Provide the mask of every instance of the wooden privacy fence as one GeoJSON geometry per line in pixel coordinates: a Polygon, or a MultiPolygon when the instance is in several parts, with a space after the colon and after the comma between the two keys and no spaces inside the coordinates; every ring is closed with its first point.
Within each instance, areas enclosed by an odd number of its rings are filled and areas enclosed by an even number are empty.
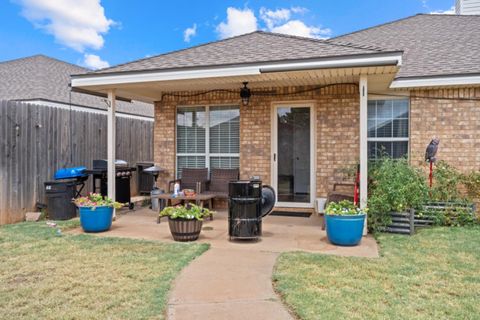
{"type": "MultiPolygon", "coordinates": [[[[0,224],[11,223],[24,220],[24,212],[34,210],[37,202],[45,203],[43,182],[53,179],[54,172],[60,168],[76,166],[92,167],[92,159],[105,159],[107,155],[107,115],[99,112],[72,111],[68,109],[43,106],[10,101],[0,101],[0,224]]],[[[151,161],[153,157],[153,121],[130,117],[117,117],[117,143],[116,150],[118,159],[126,160],[131,166],[135,166],[136,162],[143,161],[151,161]]],[[[135,174],[132,180],[132,194],[137,192],[137,180],[135,174]]],[[[91,187],[91,178],[86,183],[85,191],[89,191],[91,187]]]]}

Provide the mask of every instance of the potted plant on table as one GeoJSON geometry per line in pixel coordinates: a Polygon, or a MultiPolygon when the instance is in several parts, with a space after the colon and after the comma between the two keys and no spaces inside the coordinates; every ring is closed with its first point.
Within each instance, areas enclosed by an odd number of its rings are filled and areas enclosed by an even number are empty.
{"type": "Polygon", "coordinates": [[[118,202],[114,202],[111,198],[104,197],[100,194],[94,193],[90,193],[86,196],[77,198],[73,200],[74,204],[79,208],[80,221],[82,228],[85,232],[100,232],[109,230],[111,226],[113,217],[113,209],[121,208],[123,204],[118,202]]]}
{"type": "Polygon", "coordinates": [[[367,209],[361,209],[356,206],[350,200],[344,200],[337,203],[333,202],[329,203],[325,211],[326,226],[327,236],[330,242],[337,245],[346,246],[356,246],[361,240],[363,233],[367,209]]]}
{"type": "Polygon", "coordinates": [[[181,205],[164,208],[160,213],[160,217],[168,216],[170,231],[175,241],[194,241],[198,239],[202,226],[204,217],[212,216],[213,212],[209,210],[193,204],[188,204],[184,205],[181,205]]]}

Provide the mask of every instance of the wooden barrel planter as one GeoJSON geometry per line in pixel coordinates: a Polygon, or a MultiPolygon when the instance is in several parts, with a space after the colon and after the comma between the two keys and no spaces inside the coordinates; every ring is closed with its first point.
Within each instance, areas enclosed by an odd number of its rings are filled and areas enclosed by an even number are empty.
{"type": "Polygon", "coordinates": [[[175,241],[185,242],[197,240],[201,231],[203,222],[202,220],[192,219],[185,219],[181,218],[171,219],[169,216],[169,225],[170,231],[175,241]]]}

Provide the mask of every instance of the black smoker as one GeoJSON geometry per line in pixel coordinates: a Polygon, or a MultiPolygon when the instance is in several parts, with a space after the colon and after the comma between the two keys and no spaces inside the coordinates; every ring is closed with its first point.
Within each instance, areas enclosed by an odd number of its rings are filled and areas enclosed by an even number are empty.
{"type": "MultiPolygon", "coordinates": [[[[131,202],[130,181],[133,171],[137,171],[135,167],[128,167],[127,161],[119,160],[115,160],[116,176],[116,183],[115,187],[116,201],[122,203],[128,203],[131,210],[134,208],[134,204],[131,202]]],[[[93,192],[98,192],[103,196],[107,196],[108,182],[107,176],[108,160],[93,160],[93,164],[92,169],[85,171],[93,176],[93,192]]]]}
{"type": "Polygon", "coordinates": [[[235,239],[258,239],[262,234],[262,218],[269,214],[273,209],[275,202],[275,191],[268,185],[263,186],[260,180],[253,179],[249,181],[238,181],[229,183],[229,234],[230,240],[235,239]]]}

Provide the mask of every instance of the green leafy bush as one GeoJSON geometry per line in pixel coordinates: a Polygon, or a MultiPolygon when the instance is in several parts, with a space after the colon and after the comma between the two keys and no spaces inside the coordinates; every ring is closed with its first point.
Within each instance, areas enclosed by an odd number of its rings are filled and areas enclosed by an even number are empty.
{"type": "Polygon", "coordinates": [[[381,227],[388,225],[391,221],[390,212],[403,212],[413,208],[419,208],[428,198],[428,188],[424,174],[420,169],[410,166],[406,159],[401,159],[395,160],[388,158],[383,158],[370,164],[369,177],[369,191],[368,206],[369,210],[368,219],[368,227],[370,231],[376,231],[381,227]]]}
{"type": "Polygon", "coordinates": [[[465,200],[465,196],[461,194],[460,189],[462,183],[464,179],[464,175],[458,170],[444,161],[438,161],[434,166],[433,178],[434,178],[432,189],[430,191],[430,199],[433,201],[452,201],[465,200]]]}
{"type": "Polygon", "coordinates": [[[417,212],[420,216],[424,217],[428,217],[433,220],[435,225],[442,226],[469,226],[474,225],[480,223],[471,204],[463,202],[447,202],[445,203],[431,203],[426,207],[421,209],[417,212]]]}
{"type": "Polygon", "coordinates": [[[463,183],[465,187],[468,198],[474,200],[472,199],[480,200],[480,171],[473,171],[468,174],[464,175],[463,179],[463,183]]]}
{"type": "Polygon", "coordinates": [[[330,215],[361,215],[365,213],[366,213],[366,209],[361,209],[354,205],[354,203],[348,200],[343,200],[337,203],[335,202],[330,202],[327,207],[325,211],[325,214],[330,215]]]}
{"type": "Polygon", "coordinates": [[[192,220],[194,219],[201,220],[205,217],[211,216],[214,212],[204,208],[202,208],[196,205],[190,204],[185,205],[181,205],[169,207],[164,208],[160,213],[160,217],[168,216],[171,219],[178,219],[176,218],[192,220]]]}

